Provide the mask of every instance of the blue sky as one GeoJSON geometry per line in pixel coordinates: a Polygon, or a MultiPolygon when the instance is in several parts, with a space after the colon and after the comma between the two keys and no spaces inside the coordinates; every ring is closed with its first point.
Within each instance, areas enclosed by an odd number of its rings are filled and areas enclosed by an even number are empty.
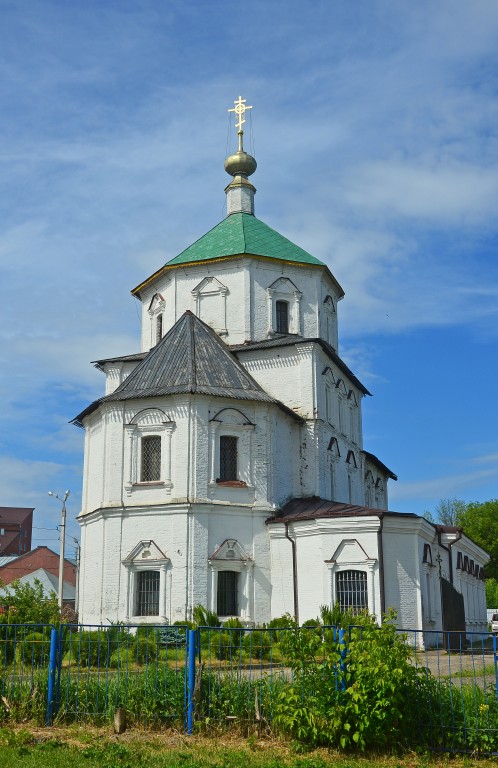
{"type": "Polygon", "coordinates": [[[0,0],[0,263],[2,291],[0,335],[0,505],[35,506],[35,542],[57,548],[60,507],[46,493],[71,488],[69,534],[76,536],[81,487],[83,432],[67,422],[103,391],[103,377],[89,361],[139,350],[138,304],[128,291],[223,218],[228,108],[240,93],[252,104],[253,149],[258,162],[256,215],[328,264],[347,294],[340,306],[340,352],[375,396],[364,401],[364,444],[400,476],[389,492],[391,509],[422,513],[447,496],[481,501],[498,496],[498,421],[496,399],[498,308],[498,3],[488,1],[318,0],[236,4],[222,0],[98,0],[0,0]]]}

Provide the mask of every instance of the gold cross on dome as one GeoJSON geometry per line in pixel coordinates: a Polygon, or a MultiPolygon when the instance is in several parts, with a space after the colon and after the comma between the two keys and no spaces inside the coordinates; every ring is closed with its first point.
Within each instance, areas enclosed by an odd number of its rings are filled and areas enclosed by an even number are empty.
{"type": "Polygon", "coordinates": [[[246,100],[239,96],[238,101],[234,101],[234,108],[228,109],[229,112],[233,111],[238,117],[238,122],[236,123],[236,127],[240,132],[242,129],[242,125],[246,122],[244,117],[245,111],[252,108],[252,106],[246,105],[246,100]]]}

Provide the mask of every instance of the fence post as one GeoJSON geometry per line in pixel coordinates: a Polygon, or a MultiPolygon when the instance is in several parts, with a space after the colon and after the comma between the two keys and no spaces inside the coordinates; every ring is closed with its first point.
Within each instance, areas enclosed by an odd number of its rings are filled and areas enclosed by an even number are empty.
{"type": "Polygon", "coordinates": [[[495,689],[496,697],[498,700],[498,660],[497,635],[493,632],[493,649],[494,657],[495,679],[495,689]]]}
{"type": "Polygon", "coordinates": [[[346,688],[346,683],[344,677],[346,670],[346,664],[345,662],[347,653],[345,636],[346,638],[346,631],[343,629],[339,629],[338,634],[339,646],[342,646],[340,653],[340,667],[341,673],[340,688],[343,692],[346,688]]]}
{"type": "Polygon", "coordinates": [[[187,694],[187,734],[189,735],[193,734],[194,702],[195,674],[196,654],[196,630],[188,629],[188,651],[187,655],[188,671],[187,694]]]}
{"type": "MultiPolygon", "coordinates": [[[[55,701],[55,707],[54,714],[59,713],[60,701],[61,677],[62,665],[63,652],[64,634],[64,629],[62,624],[59,628],[59,633],[57,647],[57,674],[56,678],[55,701]]],[[[65,628],[67,629],[67,624],[65,628]]]]}
{"type": "Polygon", "coordinates": [[[58,640],[58,630],[53,627],[51,631],[48,680],[47,704],[46,717],[46,725],[48,726],[52,724],[54,701],[55,683],[57,662],[58,640]]]}

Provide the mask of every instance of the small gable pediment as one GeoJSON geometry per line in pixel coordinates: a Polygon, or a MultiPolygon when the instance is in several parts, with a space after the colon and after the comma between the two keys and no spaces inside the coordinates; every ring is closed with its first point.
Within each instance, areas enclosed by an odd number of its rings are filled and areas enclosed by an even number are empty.
{"type": "Polygon", "coordinates": [[[327,381],[334,385],[336,384],[336,380],[334,376],[334,374],[330,366],[326,366],[322,372],[322,376],[324,376],[325,377],[327,381]]]}
{"type": "Polygon", "coordinates": [[[139,542],[132,550],[123,561],[124,564],[129,565],[136,565],[146,563],[164,563],[169,562],[169,559],[162,551],[153,540],[145,540],[139,542]]]}
{"type": "Polygon", "coordinates": [[[342,378],[338,379],[335,385],[338,390],[340,394],[347,397],[348,391],[342,378]]]}
{"type": "Polygon", "coordinates": [[[292,295],[297,293],[300,297],[301,293],[295,284],[288,278],[284,277],[281,277],[276,280],[269,286],[267,290],[276,292],[280,294],[285,293],[292,295]]]}
{"type": "Polygon", "coordinates": [[[202,295],[221,294],[227,294],[229,289],[214,276],[210,276],[205,278],[191,291],[194,296],[202,295]]]}
{"type": "Polygon", "coordinates": [[[165,302],[164,298],[161,293],[157,292],[152,298],[147,311],[151,314],[163,310],[165,306],[165,302]]]}
{"type": "Polygon", "coordinates": [[[331,452],[334,457],[340,457],[341,455],[337,438],[334,436],[330,439],[327,450],[331,452]]]}
{"type": "Polygon", "coordinates": [[[219,560],[230,561],[238,561],[249,562],[251,559],[243,549],[237,540],[233,539],[226,539],[222,544],[217,546],[215,550],[209,559],[210,560],[221,561],[219,560]]]}
{"type": "Polygon", "coordinates": [[[335,308],[333,300],[330,294],[328,294],[324,299],[323,303],[326,308],[331,312],[335,312],[335,308]]]}
{"type": "Polygon", "coordinates": [[[357,539],[343,539],[337,548],[329,562],[334,562],[337,564],[361,563],[369,560],[369,557],[357,539]]]}

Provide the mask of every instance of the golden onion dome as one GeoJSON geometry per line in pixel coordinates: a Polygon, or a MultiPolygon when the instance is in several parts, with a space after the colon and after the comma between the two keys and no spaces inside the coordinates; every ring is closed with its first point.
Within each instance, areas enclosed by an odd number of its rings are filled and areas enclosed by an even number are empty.
{"type": "Polygon", "coordinates": [[[237,152],[231,155],[225,160],[224,167],[226,172],[232,176],[241,175],[247,177],[254,173],[257,167],[256,159],[244,151],[239,149],[237,152]]]}

